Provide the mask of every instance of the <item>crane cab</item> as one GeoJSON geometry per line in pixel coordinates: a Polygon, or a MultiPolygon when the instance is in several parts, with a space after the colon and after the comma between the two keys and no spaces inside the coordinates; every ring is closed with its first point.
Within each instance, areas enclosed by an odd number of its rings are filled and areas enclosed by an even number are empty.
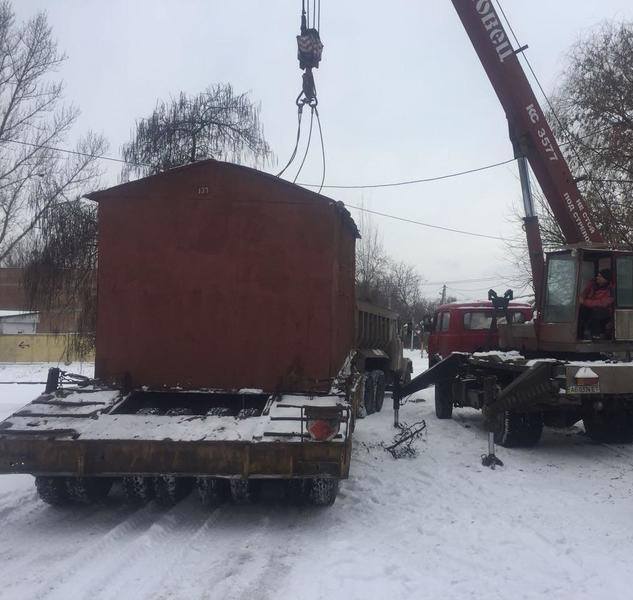
{"type": "Polygon", "coordinates": [[[563,250],[548,253],[546,258],[545,275],[540,308],[534,321],[525,324],[504,326],[501,341],[503,347],[538,353],[545,352],[552,356],[567,358],[577,355],[586,355],[617,352],[628,353],[633,350],[633,253],[593,247],[570,247],[563,250]],[[610,278],[607,290],[603,290],[602,296],[608,295],[613,298],[609,306],[601,308],[599,314],[581,304],[581,300],[599,273],[609,270],[610,278]],[[600,331],[596,332],[594,328],[593,314],[598,314],[600,331]]]}

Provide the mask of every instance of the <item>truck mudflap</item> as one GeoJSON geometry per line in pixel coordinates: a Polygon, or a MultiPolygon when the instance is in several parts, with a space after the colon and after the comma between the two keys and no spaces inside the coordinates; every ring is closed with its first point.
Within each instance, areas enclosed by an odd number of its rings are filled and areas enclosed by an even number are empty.
{"type": "Polygon", "coordinates": [[[37,475],[82,476],[169,475],[257,478],[327,477],[344,478],[348,477],[351,449],[352,409],[344,396],[265,395],[256,390],[246,390],[237,394],[210,391],[190,392],[137,390],[126,395],[118,390],[86,386],[80,389],[61,389],[41,396],[0,423],[0,473],[27,473],[37,475]],[[236,396],[246,408],[232,410],[226,407],[236,396]],[[181,407],[165,409],[175,403],[181,407]]]}

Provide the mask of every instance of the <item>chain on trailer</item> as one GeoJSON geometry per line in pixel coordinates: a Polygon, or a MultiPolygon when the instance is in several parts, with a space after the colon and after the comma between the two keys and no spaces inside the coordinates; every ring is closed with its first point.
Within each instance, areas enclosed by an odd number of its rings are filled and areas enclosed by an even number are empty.
{"type": "Polygon", "coordinates": [[[308,138],[304,155],[293,181],[295,184],[305,163],[310,147],[312,136],[314,118],[316,117],[320,134],[323,159],[323,176],[321,186],[318,191],[320,194],[325,178],[325,155],[323,137],[318,106],[318,99],[313,69],[319,68],[324,47],[320,37],[321,7],[320,0],[302,0],[301,22],[300,33],[296,38],[298,51],[297,56],[302,73],[302,87],[295,101],[298,113],[297,135],[294,149],[288,162],[277,176],[281,177],[294,161],[297,155],[301,134],[302,119],[304,108],[308,106],[311,112],[308,138]]]}

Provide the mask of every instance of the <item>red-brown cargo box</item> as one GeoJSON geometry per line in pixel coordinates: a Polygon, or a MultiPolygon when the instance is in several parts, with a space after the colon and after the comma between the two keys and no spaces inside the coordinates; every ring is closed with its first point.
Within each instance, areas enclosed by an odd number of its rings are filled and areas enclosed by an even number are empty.
{"type": "Polygon", "coordinates": [[[354,280],[356,227],[345,208],[339,203],[253,169],[210,159],[88,195],[99,204],[99,254],[96,376],[105,381],[135,386],[232,389],[253,388],[269,391],[326,391],[354,345],[354,280]]]}

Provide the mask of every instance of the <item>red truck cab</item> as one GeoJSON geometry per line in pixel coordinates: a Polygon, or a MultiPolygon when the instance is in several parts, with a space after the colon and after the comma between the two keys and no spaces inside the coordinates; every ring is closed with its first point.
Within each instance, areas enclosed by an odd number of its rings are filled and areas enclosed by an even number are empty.
{"type": "MultiPolygon", "coordinates": [[[[433,319],[428,345],[429,368],[454,352],[476,352],[492,350],[498,348],[498,333],[496,329],[491,329],[493,318],[493,305],[489,300],[463,303],[454,303],[442,305],[437,309],[433,319]]],[[[508,313],[512,323],[523,323],[531,320],[533,315],[533,306],[523,303],[510,303],[508,313]]],[[[506,316],[498,317],[497,323],[501,324],[506,322],[506,316]]]]}

